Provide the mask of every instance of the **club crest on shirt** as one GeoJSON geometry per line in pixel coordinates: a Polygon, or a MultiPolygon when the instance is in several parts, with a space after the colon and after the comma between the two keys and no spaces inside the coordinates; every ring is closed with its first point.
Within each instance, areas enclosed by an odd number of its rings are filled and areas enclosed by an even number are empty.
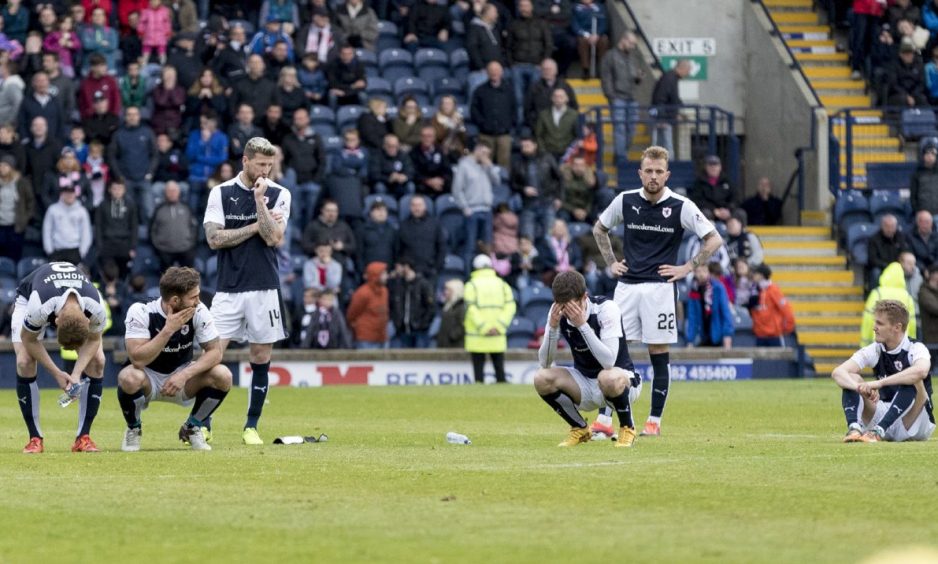
{"type": "Polygon", "coordinates": [[[269,198],[268,196],[264,196],[263,199],[265,205],[267,205],[269,202],[269,198]]]}
{"type": "Polygon", "coordinates": [[[898,360],[896,360],[895,362],[894,360],[894,365],[897,370],[901,371],[903,368],[902,362],[898,360]]]}
{"type": "Polygon", "coordinates": [[[672,208],[668,207],[666,207],[662,209],[662,211],[663,217],[666,218],[670,217],[672,210],[672,208]]]}
{"type": "Polygon", "coordinates": [[[188,335],[190,329],[188,325],[184,325],[181,329],[181,333],[183,336],[188,335]]]}

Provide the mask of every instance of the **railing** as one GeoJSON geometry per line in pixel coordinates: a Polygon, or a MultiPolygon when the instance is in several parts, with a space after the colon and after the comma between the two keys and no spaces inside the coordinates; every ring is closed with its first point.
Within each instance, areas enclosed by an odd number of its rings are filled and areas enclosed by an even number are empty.
{"type": "Polygon", "coordinates": [[[621,0],[621,2],[628,14],[634,27],[634,31],[636,34],[642,41],[648,50],[653,60],[653,66],[658,69],[662,69],[660,61],[655,53],[652,45],[640,24],[639,21],[627,0],[621,0]]]}
{"type": "Polygon", "coordinates": [[[885,106],[877,108],[848,108],[839,111],[831,117],[830,138],[830,190],[835,195],[845,189],[899,189],[908,187],[908,175],[894,174],[914,167],[914,159],[909,159],[904,150],[905,145],[916,142],[923,137],[930,137],[938,135],[935,112],[928,107],[911,110],[907,107],[885,106]]]}
{"type": "Polygon", "coordinates": [[[818,107],[822,106],[819,96],[808,79],[802,67],[778,27],[768,8],[762,0],[752,0],[753,4],[757,4],[761,7],[772,27],[770,34],[780,40],[789,56],[790,61],[789,66],[792,70],[796,70],[801,76],[811,93],[814,100],[814,105],[818,107]]]}

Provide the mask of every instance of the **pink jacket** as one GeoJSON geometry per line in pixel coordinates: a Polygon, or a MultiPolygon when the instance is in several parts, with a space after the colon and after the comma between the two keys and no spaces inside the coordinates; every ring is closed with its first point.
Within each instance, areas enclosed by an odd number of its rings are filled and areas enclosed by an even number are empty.
{"type": "Polygon", "coordinates": [[[167,44],[172,33],[172,28],[171,15],[169,9],[162,5],[155,9],[148,6],[141,11],[140,17],[137,30],[141,38],[143,45],[156,46],[162,46],[167,44]]]}

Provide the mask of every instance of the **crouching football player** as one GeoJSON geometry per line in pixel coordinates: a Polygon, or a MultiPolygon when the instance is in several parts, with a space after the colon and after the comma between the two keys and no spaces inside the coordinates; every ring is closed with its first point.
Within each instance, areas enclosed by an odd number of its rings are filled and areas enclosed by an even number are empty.
{"type": "Polygon", "coordinates": [[[861,349],[832,372],[832,377],[842,389],[842,404],[848,428],[843,442],[877,442],[882,440],[899,442],[909,440],[924,441],[930,437],[935,428],[931,399],[930,354],[924,344],[912,341],[905,335],[911,314],[902,303],[896,300],[881,300],[876,303],[874,311],[874,326],[875,342],[861,349]],[[859,373],[863,368],[872,368],[876,380],[866,382],[859,373]]]}
{"type": "Polygon", "coordinates": [[[218,335],[211,313],[200,301],[200,275],[195,269],[184,267],[170,267],[160,279],[160,298],[147,303],[135,303],[127,311],[125,345],[132,363],[118,374],[118,398],[127,426],[122,444],[123,451],[139,451],[141,438],[141,412],[153,401],[165,401],[192,407],[188,418],[179,429],[179,438],[196,450],[212,450],[202,429],[204,424],[221,404],[231,387],[232,375],[229,369],[221,364],[222,354],[218,335]],[[202,356],[193,362],[193,344],[196,339],[203,350],[202,356]]]}
{"type": "Polygon", "coordinates": [[[543,340],[538,353],[540,368],[534,378],[535,389],[545,402],[570,425],[569,436],[558,445],[564,448],[591,441],[591,433],[579,410],[589,411],[610,405],[616,410],[620,424],[616,447],[631,447],[634,441],[635,432],[630,403],[639,397],[642,381],[635,375],[624,335],[620,310],[613,301],[587,295],[585,279],[578,272],[570,271],[559,274],[553,282],[552,289],[554,302],[548,315],[548,334],[543,340]],[[574,359],[574,367],[552,367],[561,332],[569,345],[574,359]]]}

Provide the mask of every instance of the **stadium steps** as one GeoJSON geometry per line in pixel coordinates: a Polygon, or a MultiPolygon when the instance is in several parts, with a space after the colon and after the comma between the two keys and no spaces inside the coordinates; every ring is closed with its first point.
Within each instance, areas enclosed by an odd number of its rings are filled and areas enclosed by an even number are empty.
{"type": "MultiPolygon", "coordinates": [[[[568,82],[576,94],[581,111],[598,107],[604,119],[609,119],[608,101],[603,93],[599,79],[569,79],[568,82]]],[[[604,144],[603,153],[598,160],[607,176],[607,186],[615,190],[618,186],[618,173],[615,165],[616,159],[612,142],[604,144]]],[[[647,147],[650,143],[650,135],[643,123],[636,128],[636,135],[633,141],[633,147],[647,147]]],[[[607,121],[602,124],[602,139],[613,140],[612,122],[607,121]]],[[[640,159],[640,150],[634,150],[630,147],[628,158],[632,162],[640,159]]]]}
{"type": "MultiPolygon", "coordinates": [[[[866,81],[852,79],[848,53],[839,52],[837,42],[831,35],[831,29],[814,10],[817,3],[810,0],[765,0],[765,4],[779,29],[783,39],[804,70],[805,74],[822,103],[832,116],[831,124],[833,133],[841,143],[841,163],[845,162],[846,142],[842,117],[835,116],[837,111],[847,108],[870,107],[873,101],[867,93],[866,81]]],[[[854,156],[854,166],[852,171],[847,171],[845,165],[841,165],[839,182],[840,188],[846,188],[848,178],[852,177],[854,188],[866,188],[866,163],[879,162],[903,162],[908,159],[902,151],[899,139],[882,120],[882,114],[876,111],[851,114],[869,124],[853,128],[851,143],[854,156]]]]}

